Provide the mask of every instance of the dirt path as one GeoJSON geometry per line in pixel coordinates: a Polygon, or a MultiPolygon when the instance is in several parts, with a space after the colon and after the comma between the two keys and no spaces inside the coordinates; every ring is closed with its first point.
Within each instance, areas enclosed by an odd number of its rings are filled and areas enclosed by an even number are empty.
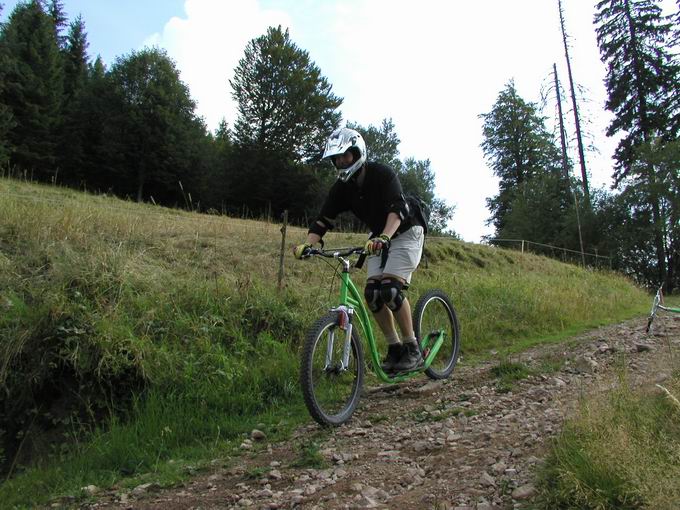
{"type": "Polygon", "coordinates": [[[308,508],[481,509],[518,507],[534,495],[533,472],[545,454],[549,439],[560,430],[561,424],[584,392],[605,390],[621,365],[626,362],[633,379],[654,383],[668,377],[668,348],[680,349],[680,317],[657,317],[653,337],[644,334],[645,318],[591,331],[560,345],[540,346],[513,358],[532,368],[535,374],[502,389],[490,371],[497,361],[474,367],[461,364],[450,381],[432,382],[424,378],[396,386],[367,389],[353,420],[348,425],[326,433],[313,423],[296,431],[291,441],[269,445],[265,439],[244,440],[242,455],[229,467],[215,460],[212,472],[200,474],[179,487],[162,490],[156,486],[142,486],[132,491],[102,493],[90,508],[197,509],[247,508],[268,509],[308,508]],[[302,445],[318,444],[317,452],[325,459],[325,468],[292,467],[300,458],[302,445]]]}

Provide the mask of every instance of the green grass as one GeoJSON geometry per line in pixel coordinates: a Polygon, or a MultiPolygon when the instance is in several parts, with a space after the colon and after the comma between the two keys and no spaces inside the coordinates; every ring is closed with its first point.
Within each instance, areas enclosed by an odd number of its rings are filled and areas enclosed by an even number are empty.
{"type": "Polygon", "coordinates": [[[496,382],[496,391],[499,393],[507,393],[513,390],[515,382],[527,378],[534,372],[523,364],[518,362],[513,362],[506,359],[501,361],[490,370],[492,376],[498,379],[496,382]]]}
{"type": "Polygon", "coordinates": [[[101,487],[118,486],[131,489],[140,484],[153,481],[169,487],[208,466],[211,461],[223,459],[225,464],[233,457],[241,454],[239,446],[244,435],[264,422],[268,441],[279,441],[287,438],[293,429],[306,421],[306,412],[299,403],[281,408],[272,408],[266,413],[244,417],[232,417],[222,412],[207,412],[199,406],[186,407],[171,399],[150,396],[137,408],[128,422],[115,421],[104,430],[98,430],[80,447],[57,459],[49,460],[5,482],[0,488],[0,508],[31,508],[39,504],[46,504],[55,497],[69,495],[85,498],[79,488],[92,484],[101,487]]]}
{"type": "Polygon", "coordinates": [[[503,360],[498,364],[491,368],[490,372],[495,377],[507,382],[511,382],[521,380],[527,378],[531,373],[530,369],[520,362],[515,362],[507,360],[503,360]]]}
{"type": "Polygon", "coordinates": [[[256,467],[249,470],[245,473],[246,478],[257,480],[262,478],[266,476],[272,469],[272,468],[268,466],[262,467],[256,467]]]}
{"type": "Polygon", "coordinates": [[[321,438],[325,436],[325,433],[315,435],[318,437],[309,438],[299,443],[297,450],[297,456],[289,465],[289,467],[298,468],[323,469],[328,467],[329,465],[328,461],[320,454],[319,447],[321,438]]]}
{"type": "Polygon", "coordinates": [[[496,379],[495,388],[498,393],[507,393],[513,390],[516,382],[527,378],[534,375],[550,374],[558,371],[564,366],[564,358],[558,354],[553,354],[538,360],[534,366],[530,367],[521,362],[513,361],[504,357],[495,365],[490,370],[490,374],[496,379]]]}
{"type": "MultiPolygon", "coordinates": [[[[53,495],[74,494],[84,485],[109,486],[151,475],[169,483],[187,474],[176,466],[233,454],[232,441],[260,421],[276,426],[285,417],[289,427],[309,419],[302,404],[297,379],[299,348],[307,328],[335,302],[338,287],[333,269],[319,260],[299,262],[286,253],[284,290],[277,290],[280,225],[196,214],[0,178],[0,407],[0,440],[6,445],[22,444],[19,456],[0,450],[0,464],[13,467],[13,479],[0,485],[0,500],[11,507],[44,503],[53,495]]],[[[537,256],[461,242],[434,240],[427,241],[428,267],[419,268],[408,294],[412,303],[428,288],[439,287],[450,293],[461,323],[463,360],[483,356],[491,349],[509,353],[543,341],[556,341],[583,329],[647,313],[652,298],[618,274],[582,269],[537,256]]],[[[329,233],[326,246],[362,245],[364,235],[329,233]]],[[[305,229],[288,228],[287,246],[304,239],[305,229]]],[[[361,288],[364,272],[352,276],[361,288]]]]}
{"type": "MultiPolygon", "coordinates": [[[[655,388],[633,389],[626,379],[627,374],[623,373],[616,389],[604,395],[587,397],[582,401],[579,414],[565,425],[564,430],[555,441],[545,465],[540,472],[541,488],[539,507],[549,509],[577,508],[588,509],[675,509],[680,499],[680,404],[655,388]]],[[[673,378],[663,383],[673,396],[680,396],[680,371],[673,378]]]]}

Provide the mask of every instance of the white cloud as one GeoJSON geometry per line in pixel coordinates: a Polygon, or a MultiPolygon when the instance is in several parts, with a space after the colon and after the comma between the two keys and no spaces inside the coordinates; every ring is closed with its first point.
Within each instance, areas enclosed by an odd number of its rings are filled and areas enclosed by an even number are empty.
{"type": "Polygon", "coordinates": [[[282,11],[261,9],[257,0],[240,0],[236,3],[217,0],[185,0],[185,16],[169,19],[162,32],[149,37],[144,44],[162,46],[176,62],[181,72],[181,78],[189,86],[192,96],[197,102],[198,113],[204,117],[209,128],[214,130],[223,117],[233,126],[236,117],[236,106],[231,97],[231,88],[229,81],[249,41],[265,33],[269,26],[291,26],[291,18],[282,11]]]}
{"type": "MultiPolygon", "coordinates": [[[[336,94],[344,98],[343,117],[364,125],[380,123],[383,118],[393,117],[401,142],[401,155],[431,160],[436,175],[437,195],[458,206],[452,226],[466,240],[475,241],[492,230],[483,225],[489,214],[484,200],[497,192],[497,181],[485,163],[479,146],[482,140],[480,114],[490,111],[499,92],[512,77],[522,98],[537,102],[541,86],[551,79],[552,65],[556,61],[563,85],[568,84],[556,2],[543,0],[479,0],[475,2],[422,0],[416,3],[403,0],[339,0],[331,3],[308,0],[186,0],[184,17],[170,19],[161,34],[156,34],[147,41],[166,48],[177,64],[210,128],[214,129],[223,116],[232,126],[236,116],[228,81],[249,40],[264,33],[271,24],[290,28],[292,41],[307,51],[333,86],[336,94]],[[286,12],[264,7],[274,3],[286,12]]],[[[593,121],[591,129],[602,155],[588,155],[588,165],[595,186],[610,184],[611,156],[615,143],[603,135],[611,115],[605,112],[604,65],[600,62],[593,24],[594,2],[564,0],[567,28],[572,38],[571,54],[575,81],[587,88],[592,104],[582,113],[593,121]]]]}
{"type": "MultiPolygon", "coordinates": [[[[520,2],[493,0],[471,3],[421,0],[415,10],[411,2],[368,0],[350,12],[361,12],[350,23],[343,5],[331,29],[337,35],[336,58],[352,55],[353,80],[362,85],[345,84],[345,77],[331,81],[354,92],[346,95],[343,110],[350,119],[374,123],[384,117],[393,116],[402,142],[402,155],[430,158],[437,177],[437,193],[458,206],[453,226],[465,239],[477,241],[482,234],[490,234],[492,229],[482,226],[489,215],[484,200],[497,192],[497,181],[485,163],[480,146],[482,139],[480,114],[490,110],[499,92],[510,79],[514,78],[520,93],[527,100],[537,101],[540,87],[551,71],[553,61],[562,67],[563,58],[556,4],[542,0],[527,0],[520,2]]],[[[587,29],[591,31],[591,13],[586,11],[587,29]]],[[[582,84],[587,76],[576,76],[582,84]]],[[[595,46],[596,64],[601,67],[595,46]]]]}

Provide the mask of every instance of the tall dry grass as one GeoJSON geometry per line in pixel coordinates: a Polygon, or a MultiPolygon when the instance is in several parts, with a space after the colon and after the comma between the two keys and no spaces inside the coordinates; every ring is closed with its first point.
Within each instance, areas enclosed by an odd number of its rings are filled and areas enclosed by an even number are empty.
{"type": "MultiPolygon", "coordinates": [[[[109,481],[150,470],[188,449],[198,458],[238,434],[257,416],[286,414],[300,404],[297,382],[297,350],[307,327],[335,301],[338,287],[335,270],[319,260],[296,262],[286,250],[284,290],[277,292],[280,225],[185,212],[0,178],[0,405],[5,412],[0,421],[5,449],[5,471],[21,472],[30,458],[54,459],[44,469],[43,490],[23,492],[18,501],[29,501],[92,479],[109,481]]],[[[599,324],[623,319],[646,311],[649,296],[619,275],[585,270],[540,257],[454,241],[431,240],[426,244],[427,264],[418,269],[409,293],[412,302],[429,287],[440,287],[452,296],[462,327],[464,360],[492,349],[514,349],[599,324]]],[[[363,245],[364,234],[328,234],[327,246],[363,245]]],[[[0,499],[20,493],[21,476],[0,488],[0,499]]],[[[303,229],[289,227],[287,245],[293,245],[306,237],[303,229]]],[[[352,275],[362,287],[362,270],[352,275]]],[[[35,470],[22,479],[34,481],[35,470]]]]}

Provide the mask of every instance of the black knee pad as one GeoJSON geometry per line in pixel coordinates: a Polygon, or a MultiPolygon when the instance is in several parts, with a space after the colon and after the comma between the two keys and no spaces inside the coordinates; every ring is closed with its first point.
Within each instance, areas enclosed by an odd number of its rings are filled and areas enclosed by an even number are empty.
{"type": "Polygon", "coordinates": [[[364,296],[367,303],[368,307],[371,311],[375,313],[381,310],[384,304],[381,295],[381,285],[378,281],[368,280],[364,290],[364,296]]]}
{"type": "Polygon", "coordinates": [[[394,312],[398,311],[401,307],[405,298],[402,291],[404,286],[400,281],[389,280],[385,280],[381,283],[380,290],[380,294],[382,301],[386,304],[388,308],[394,312]]]}

